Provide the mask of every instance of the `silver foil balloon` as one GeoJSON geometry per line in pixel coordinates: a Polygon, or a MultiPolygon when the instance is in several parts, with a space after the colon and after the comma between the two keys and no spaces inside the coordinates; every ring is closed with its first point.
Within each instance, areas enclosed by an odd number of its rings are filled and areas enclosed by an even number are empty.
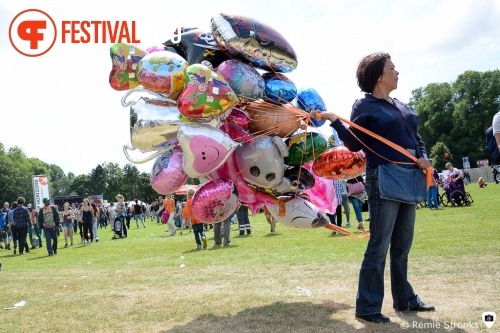
{"type": "Polygon", "coordinates": [[[211,24],[211,28],[214,38],[221,49],[235,58],[243,59],[255,66],[267,70],[275,72],[292,72],[297,66],[297,57],[294,50],[285,38],[278,32],[272,28],[254,19],[248,17],[232,15],[227,15],[222,13],[212,17],[211,24]]]}
{"type": "Polygon", "coordinates": [[[279,216],[279,206],[277,205],[272,206],[270,205],[266,206],[274,218],[279,222],[289,227],[295,228],[306,229],[324,227],[329,224],[329,222],[321,211],[311,202],[301,197],[296,197],[290,200],[287,200],[285,204],[286,212],[284,216],[279,216]]]}
{"type": "Polygon", "coordinates": [[[166,142],[177,138],[178,129],[182,122],[179,119],[179,112],[176,107],[169,106],[168,102],[141,97],[137,102],[130,107],[130,133],[132,146],[144,153],[163,149],[166,142]]]}
{"type": "Polygon", "coordinates": [[[261,136],[255,139],[253,143],[248,142],[243,144],[236,149],[235,155],[238,167],[241,171],[241,175],[246,181],[259,187],[271,189],[277,192],[281,192],[290,189],[290,180],[284,176],[284,157],[288,156],[288,149],[282,139],[278,137],[261,136]]]}

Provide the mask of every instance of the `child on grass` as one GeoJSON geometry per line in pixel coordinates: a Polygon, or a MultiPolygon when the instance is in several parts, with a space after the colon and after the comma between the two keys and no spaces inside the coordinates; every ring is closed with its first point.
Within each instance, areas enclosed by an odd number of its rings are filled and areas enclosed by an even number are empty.
{"type": "Polygon", "coordinates": [[[192,213],[192,198],[195,192],[193,189],[189,189],[188,193],[188,197],[186,203],[186,208],[188,219],[188,223],[192,224],[192,229],[194,233],[195,239],[197,245],[197,249],[201,249],[203,241],[203,247],[205,250],[207,246],[207,242],[203,226],[203,222],[197,219],[192,213]]]}
{"type": "Polygon", "coordinates": [[[189,233],[191,233],[192,226],[190,222],[189,221],[189,215],[186,208],[186,202],[182,202],[181,207],[178,214],[175,216],[180,215],[181,217],[182,222],[181,223],[181,229],[180,234],[182,235],[184,227],[187,226],[189,230],[189,233]]]}

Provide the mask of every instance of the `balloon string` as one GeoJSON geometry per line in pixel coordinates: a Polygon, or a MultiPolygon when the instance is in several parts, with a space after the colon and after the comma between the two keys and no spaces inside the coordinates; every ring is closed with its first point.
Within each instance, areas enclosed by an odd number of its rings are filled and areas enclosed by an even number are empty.
{"type": "MultiPolygon", "coordinates": [[[[332,113],[334,116],[343,122],[376,139],[377,139],[383,143],[397,151],[406,156],[414,162],[417,163],[418,159],[405,149],[402,147],[386,139],[367,129],[337,115],[332,113]]],[[[425,169],[427,188],[433,186],[432,178],[433,178],[434,169],[431,167],[425,169]]],[[[408,162],[396,162],[402,164],[408,164],[408,162]]],[[[356,137],[356,139],[360,141],[360,139],[356,137]]]]}

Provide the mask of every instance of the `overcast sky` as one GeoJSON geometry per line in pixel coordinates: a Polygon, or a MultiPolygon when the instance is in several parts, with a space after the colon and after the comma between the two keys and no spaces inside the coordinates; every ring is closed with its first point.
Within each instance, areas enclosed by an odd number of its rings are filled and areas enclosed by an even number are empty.
{"type": "MultiPolygon", "coordinates": [[[[323,0],[291,1],[274,0],[230,1],[149,1],[32,1],[2,0],[0,7],[0,58],[2,62],[0,140],[7,148],[14,146],[21,147],[28,156],[59,165],[66,173],[87,174],[97,165],[106,161],[119,163],[123,167],[127,162],[122,151],[123,145],[129,143],[129,109],[121,107],[120,100],[124,93],[115,91],[108,85],[108,77],[111,67],[109,48],[112,44],[62,44],[60,34],[52,50],[40,57],[26,57],[16,52],[9,42],[8,33],[10,21],[21,11],[33,8],[43,10],[53,18],[60,31],[61,21],[72,20],[136,21],[136,36],[144,48],[157,45],[172,37],[176,26],[210,28],[210,17],[219,13],[249,16],[269,25],[282,34],[294,48],[298,57],[298,68],[287,75],[299,87],[312,87],[320,93],[329,110],[348,117],[354,100],[361,96],[355,80],[355,70],[360,59],[366,54],[378,51],[388,51],[400,73],[398,89],[390,95],[407,102],[412,90],[436,82],[451,82],[466,70],[484,71],[498,69],[500,60],[500,0],[455,1],[450,0],[388,1],[345,1],[323,0]]],[[[149,172],[152,162],[138,165],[139,170],[149,172]]]]}

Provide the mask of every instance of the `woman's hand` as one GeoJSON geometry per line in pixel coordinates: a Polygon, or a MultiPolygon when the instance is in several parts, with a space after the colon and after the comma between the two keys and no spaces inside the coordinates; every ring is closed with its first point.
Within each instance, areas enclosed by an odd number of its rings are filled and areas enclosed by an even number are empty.
{"type": "Polygon", "coordinates": [[[337,118],[331,113],[325,111],[325,112],[318,111],[314,110],[312,110],[310,114],[311,114],[311,118],[313,118],[317,120],[329,120],[330,122],[334,122],[337,118]]]}
{"type": "Polygon", "coordinates": [[[423,158],[419,158],[417,161],[417,166],[422,169],[426,169],[431,167],[431,164],[427,159],[423,158]]]}

